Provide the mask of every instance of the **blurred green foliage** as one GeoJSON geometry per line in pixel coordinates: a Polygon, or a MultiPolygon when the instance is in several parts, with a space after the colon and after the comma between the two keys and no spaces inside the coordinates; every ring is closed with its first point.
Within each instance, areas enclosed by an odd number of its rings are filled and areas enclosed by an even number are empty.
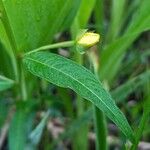
{"type": "MultiPolygon", "coordinates": [[[[50,0],[17,0],[0,0],[0,149],[18,150],[27,149],[71,149],[78,150],[95,149],[95,140],[102,146],[100,142],[91,137],[91,133],[98,132],[95,137],[101,136],[106,148],[111,149],[119,148],[124,149],[129,136],[126,138],[116,129],[114,134],[111,127],[112,122],[104,117],[97,118],[101,124],[106,121],[102,129],[96,130],[93,119],[93,109],[90,103],[82,100],[85,98],[92,100],[94,96],[87,92],[87,97],[83,96],[84,89],[80,89],[80,86],[74,82],[71,89],[77,89],[78,96],[74,91],[56,86],[44,80],[37,78],[29,73],[25,68],[22,62],[22,58],[24,53],[45,45],[62,41],[68,41],[75,38],[78,32],[82,27],[101,34],[101,41],[97,46],[90,48],[83,56],[76,52],[74,48],[54,49],[50,50],[57,54],[61,54],[75,61],[93,72],[94,66],[98,66],[96,77],[102,81],[103,85],[95,87],[91,85],[91,90],[101,92],[100,86],[103,86],[112,96],[119,107],[126,117],[135,134],[135,140],[131,148],[132,150],[137,149],[138,143],[142,140],[149,142],[150,140],[149,118],[150,106],[150,72],[149,68],[150,64],[150,43],[149,45],[150,36],[149,32],[150,28],[150,14],[149,12],[150,0],[88,0],[50,0]],[[118,139],[119,143],[110,141],[106,142],[108,138],[112,138],[112,135],[118,139]],[[103,134],[103,129],[108,131],[103,134]],[[55,130],[61,132],[58,135],[55,130]]],[[[57,83],[59,78],[62,85],[67,83],[72,84],[69,79],[65,82],[65,77],[60,74],[53,73],[53,79],[57,83]]],[[[75,70],[71,61],[66,67],[70,67],[68,73],[74,75],[80,70],[75,70]]],[[[60,70],[66,62],[65,58],[58,66],[57,58],[54,62],[60,70]]],[[[34,74],[40,76],[41,74],[35,64],[34,74]]],[[[128,134],[132,133],[127,127],[125,123],[121,131],[126,129],[128,134]]],[[[44,71],[41,76],[48,77],[51,72],[44,71]]],[[[108,104],[106,99],[106,106],[114,105],[113,100],[108,104]]],[[[47,55],[46,62],[50,62],[50,55],[47,55]]],[[[104,115],[108,115],[108,111],[104,111],[104,115]]],[[[118,124],[117,118],[112,120],[118,124]]],[[[83,79],[85,74],[80,74],[83,79]]],[[[81,82],[89,83],[82,79],[81,82]]],[[[105,100],[105,96],[99,97],[105,100]]],[[[101,113],[98,108],[98,114],[101,113]]],[[[113,118],[112,114],[109,118],[113,118]]],[[[124,118],[120,116],[120,120],[124,118]]]]}

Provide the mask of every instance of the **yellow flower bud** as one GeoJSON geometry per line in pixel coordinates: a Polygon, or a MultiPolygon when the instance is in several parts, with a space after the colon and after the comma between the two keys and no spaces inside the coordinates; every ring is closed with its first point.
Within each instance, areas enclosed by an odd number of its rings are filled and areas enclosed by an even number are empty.
{"type": "Polygon", "coordinates": [[[97,43],[98,43],[100,39],[100,35],[96,33],[91,32],[87,32],[85,33],[77,40],[77,44],[84,47],[89,47],[93,46],[97,43]]]}

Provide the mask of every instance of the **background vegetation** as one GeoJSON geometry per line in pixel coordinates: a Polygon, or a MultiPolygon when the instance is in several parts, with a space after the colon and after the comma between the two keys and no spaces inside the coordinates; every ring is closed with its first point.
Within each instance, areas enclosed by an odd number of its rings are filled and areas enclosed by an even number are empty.
{"type": "Polygon", "coordinates": [[[7,150],[26,150],[43,149],[47,150],[51,149],[62,150],[68,149],[79,150],[95,150],[117,149],[122,150],[129,149],[134,150],[138,149],[145,150],[150,150],[150,131],[149,127],[150,123],[149,117],[150,107],[150,72],[149,68],[150,62],[150,36],[149,32],[150,28],[150,15],[149,10],[150,4],[150,0],[56,0],[0,0],[0,149],[7,150]],[[76,49],[77,45],[73,44],[80,30],[85,28],[100,34],[101,38],[98,44],[88,49],[82,54],[76,49]],[[40,49],[51,49],[48,51],[27,53],[40,47],[40,49]],[[48,44],[48,47],[41,47],[48,44]]]}

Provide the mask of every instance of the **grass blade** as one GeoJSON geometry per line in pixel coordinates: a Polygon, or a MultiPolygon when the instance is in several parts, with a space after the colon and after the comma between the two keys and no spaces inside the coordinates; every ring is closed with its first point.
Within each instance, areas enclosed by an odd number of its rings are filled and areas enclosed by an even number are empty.
{"type": "Polygon", "coordinates": [[[149,81],[150,75],[150,70],[147,71],[129,80],[125,83],[117,88],[111,93],[112,95],[116,100],[116,102],[120,102],[124,100],[125,100],[125,99],[129,94],[133,92],[139,87],[143,85],[147,82],[149,81]]]}
{"type": "Polygon", "coordinates": [[[101,74],[101,79],[105,79],[109,81],[113,81],[111,80],[113,79],[120,68],[120,66],[125,54],[129,47],[137,38],[141,33],[150,29],[150,23],[149,25],[150,19],[150,14],[148,10],[149,10],[150,1],[148,0],[143,0],[141,3],[139,10],[137,10],[135,14],[126,31],[123,36],[119,38],[105,47],[101,54],[101,62],[100,69],[99,73],[101,74]],[[141,20],[142,18],[142,22],[141,20]],[[109,75],[108,73],[109,71],[109,75]]]}
{"type": "Polygon", "coordinates": [[[87,1],[86,0],[82,0],[78,13],[78,15],[77,16],[80,28],[85,28],[85,26],[86,26],[88,21],[90,17],[95,4],[96,0],[90,0],[87,4],[87,1]],[[86,13],[83,13],[84,12],[86,13]]]}
{"type": "Polygon", "coordinates": [[[37,145],[39,142],[41,138],[43,130],[46,124],[46,122],[49,116],[50,112],[49,110],[48,110],[45,115],[44,117],[36,128],[31,132],[30,137],[29,137],[32,143],[32,144],[37,145]]]}
{"type": "Polygon", "coordinates": [[[111,18],[110,27],[108,33],[108,39],[106,39],[110,42],[109,43],[118,36],[119,33],[122,25],[121,23],[122,23],[124,12],[126,0],[118,0],[120,1],[113,0],[112,3],[111,18]]]}
{"type": "Polygon", "coordinates": [[[28,112],[26,112],[28,111],[23,109],[25,108],[19,108],[15,113],[15,114],[10,125],[9,134],[8,141],[9,139],[9,150],[20,150],[25,149],[27,143],[27,139],[29,130],[32,125],[32,122],[31,121],[33,117],[33,114],[28,112]]]}
{"type": "Polygon", "coordinates": [[[14,81],[3,76],[0,76],[0,91],[3,91],[13,86],[14,85],[14,81]]]}
{"type": "Polygon", "coordinates": [[[146,99],[145,100],[143,110],[143,114],[138,128],[136,132],[136,136],[135,143],[132,145],[131,150],[136,150],[138,146],[140,140],[142,136],[142,134],[146,125],[147,121],[149,117],[150,111],[150,95],[147,95],[146,99]]]}

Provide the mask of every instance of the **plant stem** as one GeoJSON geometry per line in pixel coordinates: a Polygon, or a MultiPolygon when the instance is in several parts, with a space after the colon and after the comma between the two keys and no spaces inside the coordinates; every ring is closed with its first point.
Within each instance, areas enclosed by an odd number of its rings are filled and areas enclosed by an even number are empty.
{"type": "MultiPolygon", "coordinates": [[[[107,150],[107,131],[106,120],[105,116],[101,110],[99,110],[95,105],[94,107],[94,118],[95,124],[96,140],[96,150],[107,150]]],[[[104,18],[103,20],[104,16],[104,1],[102,0],[97,0],[95,7],[94,12],[95,21],[97,25],[97,27],[96,29],[99,34],[104,34],[104,18]]],[[[93,66],[98,66],[96,69],[96,67],[94,68],[94,72],[97,78],[99,79],[98,70],[99,72],[98,68],[99,69],[99,65],[100,63],[95,60],[97,59],[93,59],[95,58],[91,56],[91,61],[93,64],[93,66]],[[97,63],[99,64],[96,64],[97,63]]],[[[102,41],[99,46],[99,51],[102,47],[102,41]]],[[[103,38],[105,38],[104,36],[103,38]]],[[[100,51],[99,52],[100,54],[100,51]]]]}
{"type": "MultiPolygon", "coordinates": [[[[105,150],[109,149],[108,148],[107,143],[107,131],[106,120],[105,116],[102,111],[95,106],[94,107],[94,116],[95,124],[96,140],[96,150],[102,150],[100,149],[105,150]]],[[[98,75],[97,71],[99,70],[95,70],[95,74],[97,77],[98,79],[98,75]]]]}
{"type": "MultiPolygon", "coordinates": [[[[88,129],[89,129],[88,125],[85,126],[80,128],[78,132],[76,133],[73,143],[73,150],[79,150],[77,149],[87,150],[88,148],[88,129]]],[[[85,108],[85,102],[84,102],[82,97],[78,95],[76,95],[77,112],[77,118],[81,117],[81,115],[83,115],[85,108]]],[[[71,31],[72,39],[75,39],[80,28],[80,24],[78,18],[79,17],[76,17],[74,22],[71,28],[71,31]]],[[[79,53],[75,52],[73,56],[74,62],[75,60],[78,64],[83,65],[83,55],[82,55],[79,53]]]]}
{"type": "MultiPolygon", "coordinates": [[[[96,150],[106,150],[107,148],[107,134],[106,119],[103,113],[100,109],[93,105],[94,111],[94,121],[95,125],[96,141],[96,150]]],[[[98,65],[100,64],[96,63],[99,61],[97,61],[97,57],[94,52],[92,55],[92,52],[89,52],[88,55],[90,61],[93,66],[93,69],[92,70],[97,78],[97,79],[99,78],[98,73],[98,65]]]]}
{"type": "Polygon", "coordinates": [[[96,150],[106,150],[107,148],[107,144],[106,137],[107,133],[106,124],[105,116],[104,116],[103,112],[101,112],[95,105],[94,107],[94,116],[95,124],[96,140],[96,150]]]}
{"type": "MultiPolygon", "coordinates": [[[[72,39],[76,39],[74,38],[76,37],[78,32],[80,28],[80,27],[79,23],[78,18],[76,18],[71,28],[71,31],[72,39]]],[[[84,102],[83,102],[81,97],[78,95],[77,96],[77,112],[78,118],[84,111],[84,102]]],[[[79,53],[75,52],[73,57],[74,61],[75,61],[79,64],[82,65],[83,63],[83,55],[82,55],[79,53]]]]}
{"type": "Polygon", "coordinates": [[[20,79],[21,85],[20,83],[21,89],[21,96],[22,100],[25,100],[23,101],[27,100],[28,96],[27,91],[25,80],[25,76],[24,69],[22,66],[21,64],[21,68],[19,69],[21,69],[20,74],[21,72],[20,79]]]}
{"type": "Polygon", "coordinates": [[[74,113],[72,105],[72,101],[69,94],[68,95],[68,91],[66,89],[58,87],[58,90],[59,94],[63,101],[65,106],[66,111],[69,117],[72,119],[74,118],[74,113]]]}
{"type": "Polygon", "coordinates": [[[74,46],[75,42],[76,41],[66,41],[64,42],[56,43],[44,46],[38,48],[33,50],[33,51],[28,52],[27,54],[34,53],[32,52],[37,52],[43,50],[47,50],[51,49],[60,48],[61,46],[61,48],[65,47],[69,47],[74,46]]]}

